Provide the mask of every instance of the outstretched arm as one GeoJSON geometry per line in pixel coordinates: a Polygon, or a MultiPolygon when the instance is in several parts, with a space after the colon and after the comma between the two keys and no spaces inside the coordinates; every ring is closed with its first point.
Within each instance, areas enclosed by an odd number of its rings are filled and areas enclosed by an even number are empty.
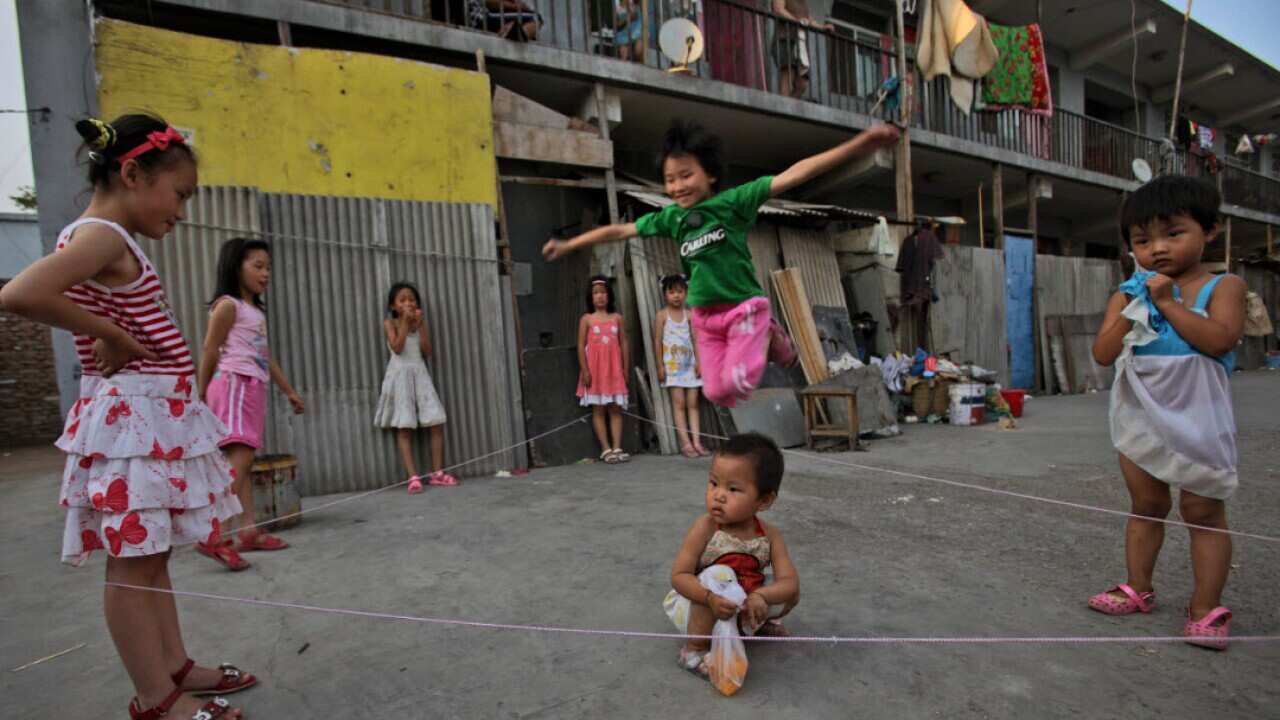
{"type": "Polygon", "coordinates": [[[638,235],[635,223],[604,225],[566,241],[550,240],[543,246],[543,255],[548,260],[556,260],[573,251],[604,242],[620,242],[638,235]]]}
{"type": "Polygon", "coordinates": [[[857,158],[871,153],[880,148],[892,145],[900,139],[901,132],[895,125],[881,124],[867,130],[831,149],[799,161],[782,173],[773,178],[770,188],[770,197],[776,197],[857,158]]]}

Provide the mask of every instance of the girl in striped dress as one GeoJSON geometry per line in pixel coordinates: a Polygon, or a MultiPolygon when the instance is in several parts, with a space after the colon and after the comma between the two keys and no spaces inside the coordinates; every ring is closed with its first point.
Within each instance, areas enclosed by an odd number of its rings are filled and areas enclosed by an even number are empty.
{"type": "Polygon", "coordinates": [[[4,287],[0,299],[3,309],[73,333],[82,369],[79,394],[56,445],[67,454],[59,502],[67,509],[61,558],[78,565],[94,550],[107,551],[104,608],[107,625],[136,693],[128,709],[133,720],[161,718],[240,718],[240,713],[221,698],[201,702],[193,696],[240,691],[256,684],[256,678],[229,665],[215,668],[194,665],[184,647],[168,569],[171,548],[218,535],[220,524],[242,511],[231,485],[231,470],[218,447],[226,429],[195,394],[194,365],[154,268],[132,237],[137,233],[159,240],[184,218],[184,206],[197,187],[196,161],[180,134],[161,119],[145,115],[125,115],[110,123],[84,119],[75,126],[87,144],[93,198],[82,216],[62,230],[54,253],[39,260],[4,287]]]}

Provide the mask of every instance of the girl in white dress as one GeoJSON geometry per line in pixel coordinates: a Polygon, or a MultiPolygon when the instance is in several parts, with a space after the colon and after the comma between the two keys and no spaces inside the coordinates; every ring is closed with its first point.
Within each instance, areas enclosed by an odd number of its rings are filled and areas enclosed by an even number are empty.
{"type": "Polygon", "coordinates": [[[1246,286],[1237,275],[1212,275],[1202,262],[1205,246],[1216,236],[1221,198],[1214,186],[1187,177],[1165,176],[1145,184],[1126,199],[1121,214],[1121,230],[1140,268],[1112,296],[1092,351],[1100,365],[1116,364],[1117,372],[1111,395],[1110,421],[1112,441],[1119,453],[1120,468],[1133,502],[1125,534],[1127,581],[1090,598],[1089,607],[1112,616],[1151,612],[1156,602],[1152,576],[1165,531],[1162,521],[1172,509],[1171,488],[1177,488],[1180,514],[1189,529],[1194,589],[1185,611],[1184,634],[1188,643],[1225,651],[1232,612],[1220,603],[1233,553],[1224,504],[1237,487],[1236,433],[1229,384],[1234,348],[1243,334],[1246,286]]]}
{"type": "Polygon", "coordinates": [[[701,445],[699,397],[702,384],[700,368],[693,338],[693,331],[685,301],[688,288],[687,280],[683,274],[672,274],[662,278],[662,288],[667,305],[657,313],[654,330],[654,342],[659,380],[669,391],[682,454],[686,457],[694,458],[711,454],[701,445]]]}
{"type": "Polygon", "coordinates": [[[421,307],[421,299],[416,287],[406,282],[397,282],[390,290],[387,303],[388,318],[383,321],[383,328],[391,356],[388,363],[375,416],[375,426],[396,430],[398,450],[408,478],[408,493],[413,494],[423,491],[423,479],[418,473],[412,446],[413,435],[420,428],[430,428],[432,473],[425,479],[428,485],[450,486],[457,485],[457,479],[443,470],[443,427],[446,415],[435,389],[424,359],[432,355],[432,345],[421,307]]]}

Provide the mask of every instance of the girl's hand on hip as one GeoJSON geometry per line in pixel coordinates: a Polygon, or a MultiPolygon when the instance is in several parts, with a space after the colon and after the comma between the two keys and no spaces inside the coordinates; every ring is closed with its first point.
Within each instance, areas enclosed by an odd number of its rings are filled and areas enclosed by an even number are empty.
{"type": "Polygon", "coordinates": [[[305,408],[305,404],[301,396],[295,392],[288,395],[287,398],[290,403],[295,414],[303,414],[305,408]]]}
{"type": "Polygon", "coordinates": [[[719,620],[727,620],[733,617],[738,611],[739,607],[727,599],[714,593],[710,593],[707,603],[713,614],[719,620]]]}
{"type": "Polygon", "coordinates": [[[108,338],[100,338],[93,344],[93,352],[97,368],[104,377],[110,377],[138,357],[147,360],[155,360],[159,359],[157,355],[143,345],[134,337],[121,330],[118,334],[108,338]]]}

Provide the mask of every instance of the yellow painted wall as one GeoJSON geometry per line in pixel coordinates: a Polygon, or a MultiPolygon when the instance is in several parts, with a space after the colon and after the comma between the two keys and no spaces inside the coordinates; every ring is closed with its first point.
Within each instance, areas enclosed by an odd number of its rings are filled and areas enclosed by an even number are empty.
{"type": "Polygon", "coordinates": [[[489,85],[486,75],[407,60],[349,52],[245,44],[178,33],[112,20],[98,22],[96,55],[101,113],[108,118],[139,108],[159,114],[176,127],[193,133],[192,141],[199,154],[201,184],[256,186],[264,191],[448,202],[495,203],[495,170],[489,85]]]}

